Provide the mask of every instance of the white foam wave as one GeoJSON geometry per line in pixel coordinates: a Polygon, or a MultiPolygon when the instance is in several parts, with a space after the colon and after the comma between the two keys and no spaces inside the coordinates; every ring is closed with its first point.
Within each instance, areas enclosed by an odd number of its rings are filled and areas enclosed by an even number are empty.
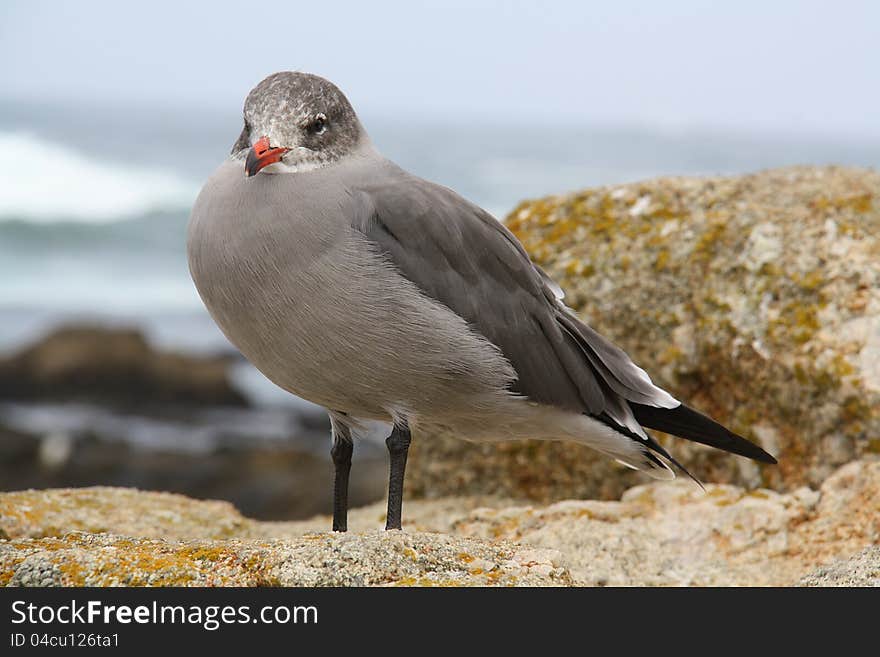
{"type": "Polygon", "coordinates": [[[16,219],[34,222],[76,221],[103,223],[129,218],[153,211],[183,209],[190,207],[198,191],[198,186],[173,173],[151,168],[100,162],[65,146],[25,133],[0,133],[0,219],[16,219]]]}

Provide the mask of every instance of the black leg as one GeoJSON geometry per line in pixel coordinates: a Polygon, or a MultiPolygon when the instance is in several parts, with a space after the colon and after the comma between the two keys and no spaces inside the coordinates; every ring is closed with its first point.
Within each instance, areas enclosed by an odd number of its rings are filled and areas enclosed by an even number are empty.
{"type": "Polygon", "coordinates": [[[353,444],[348,428],[333,422],[333,444],[331,448],[331,457],[335,467],[333,514],[333,531],[343,532],[347,530],[348,491],[353,444]]]}
{"type": "Polygon", "coordinates": [[[400,426],[395,425],[391,435],[385,440],[390,456],[389,489],[386,530],[395,529],[401,529],[402,523],[402,502],[404,477],[408,451],[411,440],[411,433],[407,425],[400,426]]]}

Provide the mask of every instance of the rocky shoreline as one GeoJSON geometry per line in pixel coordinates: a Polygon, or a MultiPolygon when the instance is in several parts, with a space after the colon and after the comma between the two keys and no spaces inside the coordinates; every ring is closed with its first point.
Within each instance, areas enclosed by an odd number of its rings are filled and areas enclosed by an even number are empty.
{"type": "Polygon", "coordinates": [[[177,495],[111,488],[65,489],[0,493],[0,582],[7,585],[38,586],[178,585],[191,586],[387,586],[709,586],[880,585],[880,513],[880,459],[854,461],[834,472],[818,490],[802,487],[786,495],[763,489],[749,491],[730,485],[708,485],[705,493],[689,482],[655,483],[632,488],[618,501],[570,500],[547,506],[513,506],[498,498],[453,498],[407,502],[405,531],[383,532],[384,510],[382,502],[352,511],[349,534],[330,534],[327,515],[297,522],[260,522],[241,516],[229,503],[194,500],[177,495]]]}
{"type": "Polygon", "coordinates": [[[245,397],[230,384],[227,372],[230,358],[226,356],[195,356],[153,349],[139,330],[88,325],[63,326],[15,353],[0,359],[0,399],[53,399],[97,401],[124,407],[154,405],[165,403],[240,406],[248,404],[245,397]]]}

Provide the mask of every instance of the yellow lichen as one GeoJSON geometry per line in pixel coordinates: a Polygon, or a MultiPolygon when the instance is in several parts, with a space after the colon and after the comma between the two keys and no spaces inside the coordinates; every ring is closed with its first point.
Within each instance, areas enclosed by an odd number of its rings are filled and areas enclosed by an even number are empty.
{"type": "Polygon", "coordinates": [[[654,262],[654,268],[659,271],[666,269],[670,259],[670,255],[668,249],[662,249],[657,255],[654,262]]]}

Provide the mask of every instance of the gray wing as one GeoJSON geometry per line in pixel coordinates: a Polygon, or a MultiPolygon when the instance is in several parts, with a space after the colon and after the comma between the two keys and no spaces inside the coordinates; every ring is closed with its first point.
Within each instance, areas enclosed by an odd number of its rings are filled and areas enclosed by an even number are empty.
{"type": "Polygon", "coordinates": [[[519,376],[512,389],[535,401],[597,416],[604,415],[644,436],[626,401],[672,408],[679,403],[652,383],[647,375],[630,361],[624,352],[577,319],[559,300],[560,292],[545,273],[534,265],[516,237],[490,215],[446,188],[402,173],[380,184],[364,186],[354,192],[356,211],[355,224],[389,259],[401,273],[425,293],[457,313],[488,340],[500,348],[519,376]]]}

